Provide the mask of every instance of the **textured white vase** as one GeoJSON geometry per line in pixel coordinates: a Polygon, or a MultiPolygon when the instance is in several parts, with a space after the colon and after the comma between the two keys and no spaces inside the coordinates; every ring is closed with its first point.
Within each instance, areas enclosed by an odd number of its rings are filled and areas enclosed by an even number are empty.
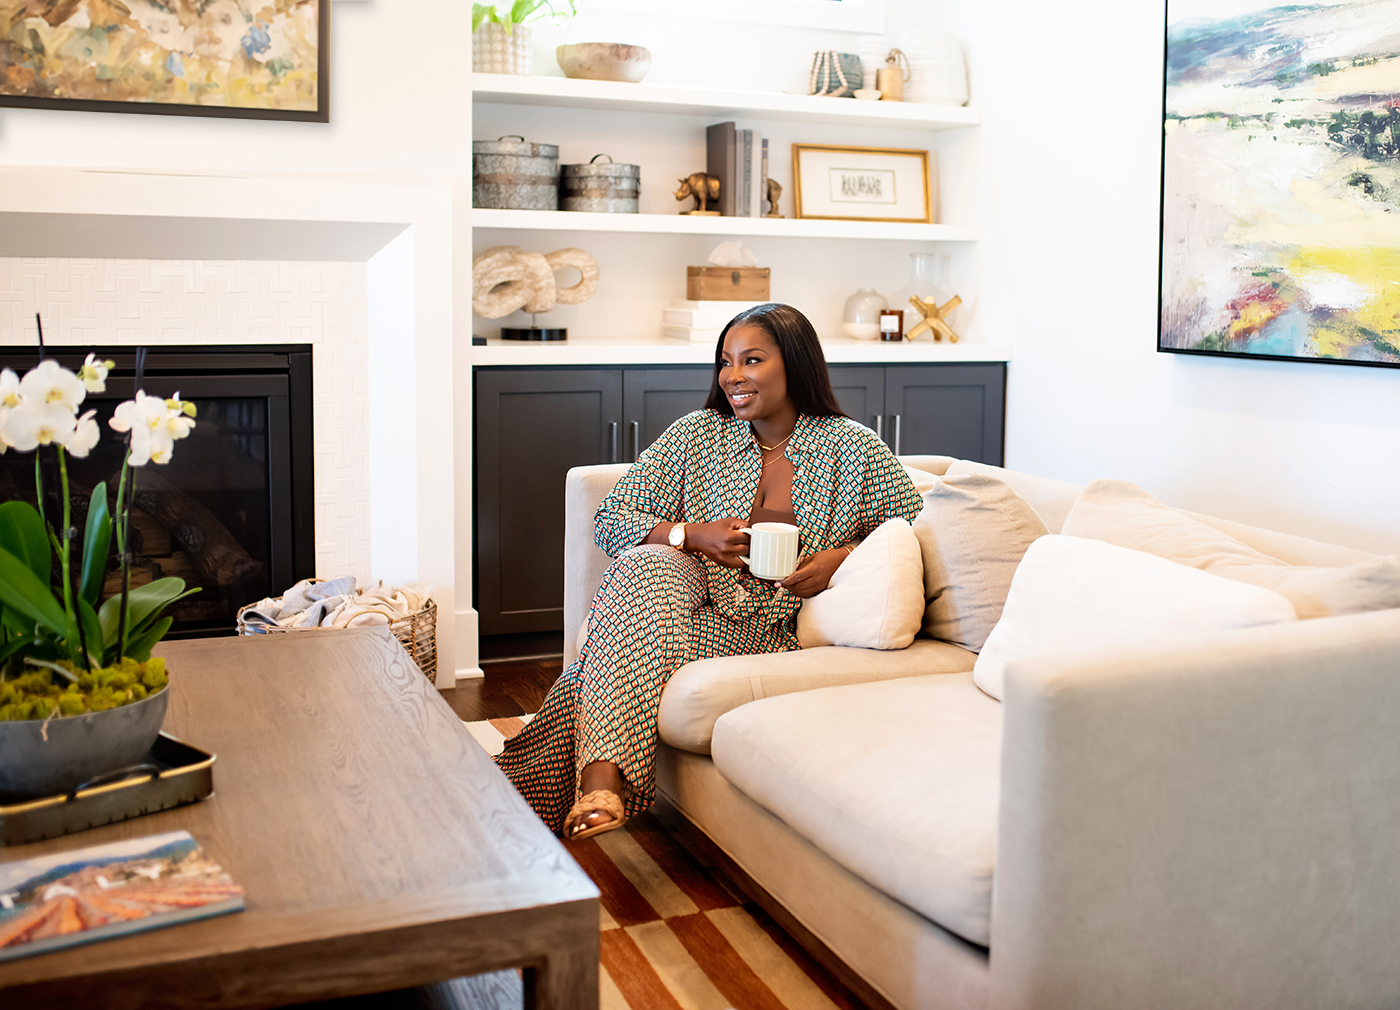
{"type": "Polygon", "coordinates": [[[504,27],[498,23],[483,22],[472,35],[472,67],[475,72],[513,74],[531,74],[533,67],[531,28],[516,24],[508,35],[504,27]]]}
{"type": "Polygon", "coordinates": [[[945,31],[909,30],[899,36],[900,46],[910,65],[910,78],[905,87],[904,101],[930,104],[960,106],[967,103],[969,96],[966,68],[960,43],[954,33],[945,31]]]}
{"type": "Polygon", "coordinates": [[[872,289],[860,289],[848,298],[844,306],[843,319],[843,330],[846,335],[855,339],[874,340],[879,336],[879,313],[888,307],[885,298],[872,289]]]}

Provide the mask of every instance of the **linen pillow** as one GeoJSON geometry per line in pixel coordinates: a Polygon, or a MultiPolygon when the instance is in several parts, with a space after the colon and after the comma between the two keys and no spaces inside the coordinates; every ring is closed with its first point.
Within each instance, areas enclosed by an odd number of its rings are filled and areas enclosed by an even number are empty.
{"type": "Polygon", "coordinates": [[[908,522],[899,518],[887,520],[855,548],[835,572],[827,589],[802,603],[797,620],[798,638],[804,648],[835,645],[884,650],[908,648],[918,631],[924,606],[920,546],[908,522]]]}
{"type": "Polygon", "coordinates": [[[917,491],[922,494],[932,488],[940,478],[937,474],[911,466],[907,464],[902,464],[903,468],[913,483],[917,491]]]}
{"type": "Polygon", "coordinates": [[[1400,558],[1379,557],[1342,567],[1294,566],[1256,550],[1205,523],[1175,511],[1138,486],[1125,481],[1099,480],[1086,486],[1067,517],[1063,530],[1066,535],[1090,538],[1141,551],[1229,579],[1269,588],[1289,598],[1301,620],[1400,607],[1400,558]]]}
{"type": "Polygon", "coordinates": [[[1062,535],[1047,535],[1030,546],[1017,570],[1000,620],[989,637],[974,666],[974,683],[990,696],[1001,700],[1005,668],[1010,662],[1030,656],[1097,649],[1295,620],[1291,602],[1271,590],[1225,579],[1145,553],[1094,540],[1062,535]]]}
{"type": "Polygon", "coordinates": [[[998,621],[1018,563],[1031,543],[1049,531],[1029,504],[1000,479],[983,473],[943,476],[923,497],[924,505],[913,525],[922,553],[926,606],[922,627],[929,636],[954,643],[974,652],[979,651],[998,621]]]}

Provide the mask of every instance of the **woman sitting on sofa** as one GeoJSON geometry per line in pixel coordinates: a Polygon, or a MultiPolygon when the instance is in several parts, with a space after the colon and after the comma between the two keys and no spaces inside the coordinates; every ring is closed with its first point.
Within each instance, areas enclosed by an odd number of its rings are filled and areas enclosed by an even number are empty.
{"type": "Polygon", "coordinates": [[[618,827],[653,802],[657,714],[662,691],[673,670],[696,659],[798,649],[794,620],[801,600],[821,592],[854,545],[889,518],[915,519],[922,503],[908,475],[875,433],[843,415],[832,390],[819,340],[810,322],[793,307],[771,303],[744,311],[726,326],[716,346],[714,377],[705,408],[677,420],[640,456],[600,505],[595,521],[597,545],[614,559],[591,606],[580,657],[551,688],[537,717],[507,745],[496,761],[542,819],[566,838],[582,838],[618,827]],[[778,584],[755,579],[743,568],[751,522],[782,521],[799,526],[805,558],[793,574],[778,584]]]}

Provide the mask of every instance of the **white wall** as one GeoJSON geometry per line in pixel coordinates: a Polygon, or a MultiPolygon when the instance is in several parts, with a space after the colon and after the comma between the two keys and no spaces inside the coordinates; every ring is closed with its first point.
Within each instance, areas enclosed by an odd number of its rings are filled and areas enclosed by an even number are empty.
{"type": "Polygon", "coordinates": [[[1108,476],[1133,480],[1171,504],[1363,549],[1400,553],[1399,370],[1298,362],[1264,362],[1156,353],[1163,4],[1087,0],[1071,12],[1032,0],[1006,0],[974,48],[974,102],[985,112],[981,140],[983,325],[1010,338],[1016,355],[1009,372],[1007,461],[1013,467],[1077,482],[1108,476]]]}

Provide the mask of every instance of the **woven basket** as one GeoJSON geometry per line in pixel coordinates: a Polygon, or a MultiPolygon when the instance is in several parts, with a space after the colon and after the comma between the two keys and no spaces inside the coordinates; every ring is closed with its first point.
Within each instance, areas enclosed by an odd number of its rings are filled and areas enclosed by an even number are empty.
{"type": "MultiPolygon", "coordinates": [[[[431,683],[436,683],[437,658],[435,629],[437,606],[431,597],[419,611],[389,623],[389,629],[431,683]]],[[[240,635],[276,634],[318,631],[319,627],[284,627],[263,624],[249,625],[244,621],[244,614],[252,605],[240,608],[237,614],[237,630],[240,635]]]]}

